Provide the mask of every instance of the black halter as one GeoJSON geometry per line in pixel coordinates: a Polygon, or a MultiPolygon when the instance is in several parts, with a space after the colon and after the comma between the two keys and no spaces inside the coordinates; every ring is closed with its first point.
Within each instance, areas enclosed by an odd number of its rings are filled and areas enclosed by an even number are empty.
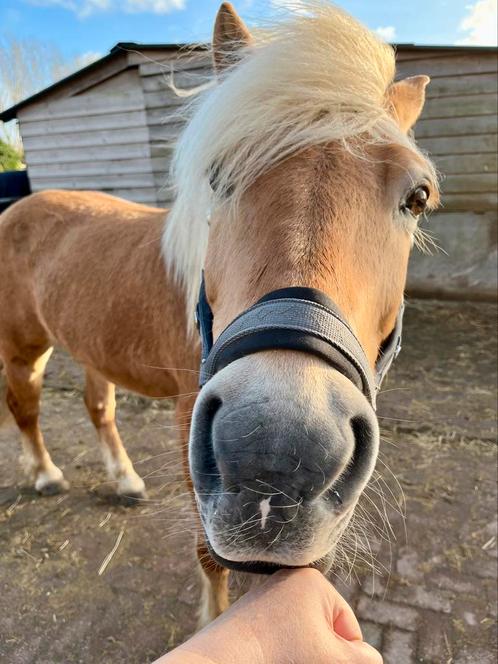
{"type": "Polygon", "coordinates": [[[247,355],[264,350],[287,349],[309,353],[324,360],[350,380],[366,397],[375,410],[376,404],[376,395],[384,377],[401,348],[401,336],[404,305],[401,305],[393,331],[382,345],[373,373],[361,345],[335,303],[322,292],[313,288],[292,287],[271,291],[232,321],[213,343],[213,314],[206,295],[203,275],[196,310],[196,319],[201,339],[202,356],[200,371],[200,383],[201,387],[220,370],[232,362],[247,355]]]}

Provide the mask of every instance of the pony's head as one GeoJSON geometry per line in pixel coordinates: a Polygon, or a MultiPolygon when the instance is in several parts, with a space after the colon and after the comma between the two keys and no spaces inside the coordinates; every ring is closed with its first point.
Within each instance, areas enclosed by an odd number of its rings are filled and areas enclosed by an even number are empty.
{"type": "MultiPolygon", "coordinates": [[[[415,146],[410,131],[423,107],[427,76],[418,76],[394,83],[394,50],[345,13],[325,3],[310,2],[298,15],[254,39],[228,3],[222,5],[215,24],[213,51],[218,83],[199,104],[177,148],[174,171],[178,193],[167,227],[164,246],[168,263],[173,264],[186,289],[189,315],[193,316],[201,272],[204,268],[207,301],[212,309],[214,339],[241,313],[270,291],[294,286],[318,289],[335,303],[359,341],[373,371],[384,342],[392,332],[403,298],[409,253],[417,234],[417,218],[439,201],[434,168],[415,146]]],[[[215,374],[200,391],[193,413],[190,441],[190,467],[203,526],[213,556],[228,567],[273,565],[326,565],[373,470],[380,438],[374,409],[360,389],[340,371],[310,352],[275,349],[251,353],[232,362],[215,374]]]]}

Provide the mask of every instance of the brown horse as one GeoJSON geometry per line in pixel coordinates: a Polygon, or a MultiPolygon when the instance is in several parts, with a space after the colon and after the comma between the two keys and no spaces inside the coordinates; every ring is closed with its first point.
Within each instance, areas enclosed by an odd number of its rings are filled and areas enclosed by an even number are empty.
{"type": "Polygon", "coordinates": [[[174,168],[178,196],[170,213],[122,201],[100,193],[48,191],[30,196],[7,210],[0,219],[0,352],[6,384],[6,402],[21,431],[26,464],[38,491],[49,494],[67,488],[62,472],[49,457],[39,425],[39,401],[43,371],[55,343],[67,349],[86,370],[85,402],[100,439],[108,471],[120,494],[141,497],[145,488],[125,451],[115,425],[114,384],[153,397],[188,396],[177,399],[178,419],[190,427],[190,458],[184,457],[188,481],[192,481],[205,536],[197,547],[206,579],[202,617],[211,618],[227,607],[227,567],[252,561],[278,565],[329,565],[332,553],[374,468],[378,447],[378,428],[374,410],[360,390],[340,372],[314,355],[292,350],[267,350],[240,358],[219,371],[199,393],[191,416],[198,381],[199,353],[192,317],[203,268],[215,339],[236,316],[268,292],[282,287],[303,286],[318,289],[337,304],[374,368],[383,341],[390,335],[403,297],[409,252],[416,237],[418,216],[438,202],[437,182],[430,162],[418,151],[409,132],[423,108],[426,75],[394,82],[394,51],[340,10],[311,1],[307,10],[254,39],[228,3],[223,4],[216,19],[213,50],[218,82],[198,104],[178,146],[174,168]]]}

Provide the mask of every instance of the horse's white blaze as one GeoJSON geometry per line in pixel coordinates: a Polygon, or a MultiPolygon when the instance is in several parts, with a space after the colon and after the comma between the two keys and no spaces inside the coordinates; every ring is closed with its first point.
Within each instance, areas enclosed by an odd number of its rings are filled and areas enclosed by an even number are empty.
{"type": "Polygon", "coordinates": [[[262,500],[261,500],[259,505],[261,514],[261,529],[264,529],[269,514],[271,509],[270,503],[271,499],[271,496],[267,498],[262,500]]]}

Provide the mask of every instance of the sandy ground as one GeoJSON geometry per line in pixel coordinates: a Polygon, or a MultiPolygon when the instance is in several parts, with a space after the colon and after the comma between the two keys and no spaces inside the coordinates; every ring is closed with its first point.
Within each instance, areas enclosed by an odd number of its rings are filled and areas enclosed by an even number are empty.
{"type": "MultiPolygon", "coordinates": [[[[367,638],[384,652],[385,662],[485,663],[495,661],[496,571],[496,365],[496,306],[413,302],[407,309],[404,349],[379,398],[379,414],[383,433],[382,450],[373,483],[363,499],[354,532],[343,550],[335,579],[361,616],[367,638]]],[[[187,637],[195,627],[198,592],[193,551],[193,521],[182,481],[171,403],[146,400],[123,392],[119,396],[118,423],[136,470],[146,479],[150,501],[133,508],[123,507],[113,497],[113,487],[106,481],[93,432],[82,403],[79,369],[62,353],[57,353],[49,364],[44,392],[42,424],[49,450],[72,484],[68,495],[39,498],[26,484],[18,465],[19,445],[17,431],[13,428],[0,431],[0,661],[12,664],[93,663],[147,663],[187,637]],[[102,574],[102,565],[119,538],[119,546],[102,574]]],[[[238,594],[241,583],[235,579],[233,593],[238,594]]]]}

